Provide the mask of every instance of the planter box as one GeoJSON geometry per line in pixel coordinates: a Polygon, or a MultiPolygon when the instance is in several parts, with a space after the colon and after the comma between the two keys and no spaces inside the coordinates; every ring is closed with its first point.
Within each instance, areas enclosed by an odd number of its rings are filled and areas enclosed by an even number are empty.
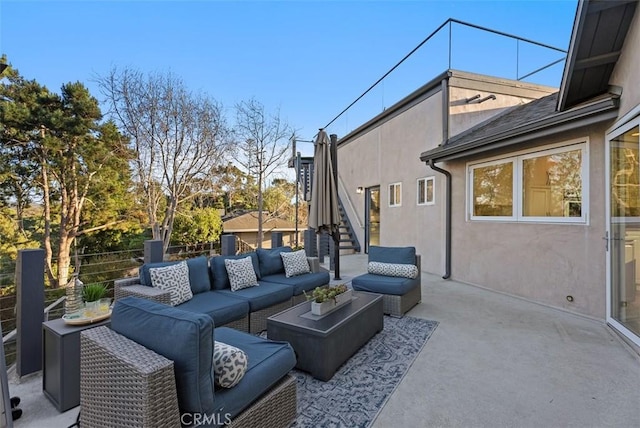
{"type": "Polygon", "coordinates": [[[332,311],[345,304],[350,302],[352,298],[352,290],[348,289],[347,291],[343,293],[336,296],[335,300],[329,300],[321,303],[311,302],[311,310],[312,314],[317,315],[323,315],[332,311]]]}

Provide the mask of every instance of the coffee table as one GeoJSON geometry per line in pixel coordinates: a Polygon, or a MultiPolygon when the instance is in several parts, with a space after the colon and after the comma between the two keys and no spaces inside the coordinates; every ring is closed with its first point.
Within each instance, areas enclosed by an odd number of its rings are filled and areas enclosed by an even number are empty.
{"type": "Polygon", "coordinates": [[[267,335],[269,339],[290,342],[297,356],[296,368],[309,372],[314,377],[323,381],[328,381],[342,364],[348,360],[358,349],[383,328],[383,304],[382,295],[373,293],[354,291],[352,301],[323,316],[311,315],[310,302],[305,302],[267,318],[267,335]]]}

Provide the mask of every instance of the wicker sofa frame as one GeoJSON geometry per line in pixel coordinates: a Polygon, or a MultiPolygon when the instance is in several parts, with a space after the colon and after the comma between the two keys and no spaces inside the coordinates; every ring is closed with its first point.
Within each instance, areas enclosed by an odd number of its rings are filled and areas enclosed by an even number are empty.
{"type": "MultiPolygon", "coordinates": [[[[173,362],[104,326],[82,331],[81,338],[80,426],[84,428],[169,428],[180,427],[182,422],[178,407],[173,362]]],[[[297,415],[297,392],[295,379],[287,374],[268,391],[232,420],[228,426],[239,428],[249,428],[259,426],[288,427],[297,415]]]]}

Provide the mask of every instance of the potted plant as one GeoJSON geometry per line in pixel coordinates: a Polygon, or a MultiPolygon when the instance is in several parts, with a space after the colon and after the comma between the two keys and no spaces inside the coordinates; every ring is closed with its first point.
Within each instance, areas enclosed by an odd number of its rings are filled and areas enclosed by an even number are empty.
{"type": "Polygon", "coordinates": [[[351,301],[352,290],[348,289],[346,285],[343,284],[332,287],[328,286],[316,287],[310,296],[305,292],[306,299],[311,301],[311,312],[315,315],[323,315],[351,301]]]}
{"type": "Polygon", "coordinates": [[[111,299],[104,299],[107,290],[105,285],[94,283],[90,284],[84,285],[82,293],[83,293],[83,299],[85,303],[85,316],[89,318],[108,312],[110,301],[105,301],[111,299]],[[106,305],[106,310],[102,307],[106,305]]]}

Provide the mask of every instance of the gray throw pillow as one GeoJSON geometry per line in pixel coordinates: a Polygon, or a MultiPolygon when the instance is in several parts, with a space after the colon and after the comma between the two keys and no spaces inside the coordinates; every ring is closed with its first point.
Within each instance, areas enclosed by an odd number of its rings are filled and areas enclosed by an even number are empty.
{"type": "Polygon", "coordinates": [[[221,387],[227,388],[231,388],[236,385],[243,377],[246,371],[248,364],[248,359],[245,353],[240,349],[218,341],[214,341],[213,363],[214,379],[215,384],[221,387]]]}
{"type": "Polygon", "coordinates": [[[310,273],[310,269],[306,254],[304,250],[300,250],[293,252],[284,252],[280,253],[283,263],[285,270],[285,277],[291,277],[308,273],[310,273]]]}
{"type": "Polygon", "coordinates": [[[152,286],[170,292],[170,301],[172,306],[178,305],[191,299],[193,295],[190,285],[189,278],[189,270],[186,261],[171,265],[149,269],[152,286]]]}
{"type": "Polygon", "coordinates": [[[229,279],[231,290],[235,291],[246,288],[252,287],[258,285],[257,278],[251,258],[250,256],[239,259],[225,259],[224,261],[229,279]]]}
{"type": "Polygon", "coordinates": [[[418,271],[417,266],[410,264],[387,263],[371,261],[368,266],[368,273],[385,276],[402,277],[414,279],[418,276],[418,271]]]}

